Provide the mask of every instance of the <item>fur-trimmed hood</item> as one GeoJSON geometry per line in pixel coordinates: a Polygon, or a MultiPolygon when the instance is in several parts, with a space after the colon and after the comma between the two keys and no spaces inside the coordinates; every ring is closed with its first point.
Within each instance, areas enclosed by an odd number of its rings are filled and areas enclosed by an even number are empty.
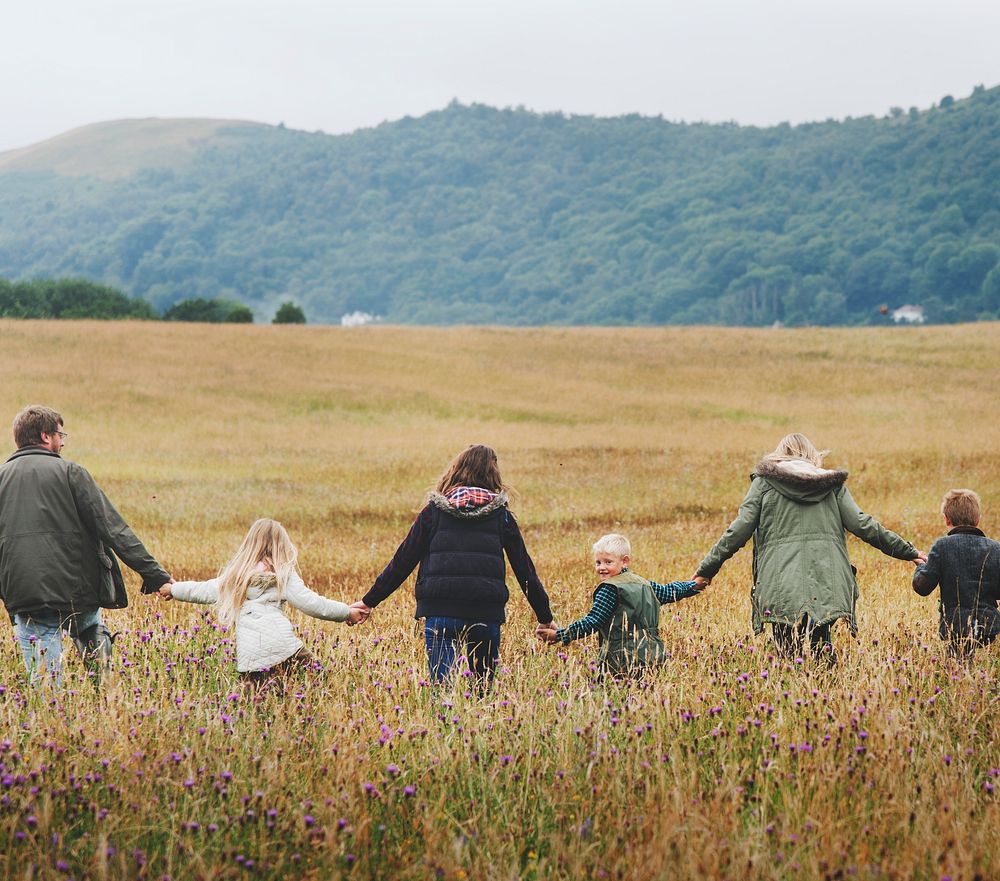
{"type": "Polygon", "coordinates": [[[460,519],[475,519],[486,516],[507,505],[509,498],[507,493],[502,491],[496,494],[492,500],[481,506],[460,508],[456,507],[448,497],[437,491],[431,491],[428,496],[428,502],[443,512],[460,519]]]}
{"type": "Polygon", "coordinates": [[[848,471],[824,469],[804,460],[797,459],[782,461],[769,460],[765,458],[759,462],[755,468],[752,476],[767,480],[774,488],[790,499],[802,502],[816,502],[823,498],[830,492],[839,489],[848,479],[848,471]]]}

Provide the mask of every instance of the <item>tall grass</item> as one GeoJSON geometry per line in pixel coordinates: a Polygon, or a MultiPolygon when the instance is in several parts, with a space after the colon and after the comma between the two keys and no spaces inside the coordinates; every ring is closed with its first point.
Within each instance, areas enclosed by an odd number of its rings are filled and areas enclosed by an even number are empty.
{"type": "MultiPolygon", "coordinates": [[[[251,699],[236,683],[232,638],[203,607],[139,598],[106,618],[118,635],[113,672],[97,693],[67,652],[67,685],[60,691],[27,689],[10,627],[0,643],[0,876],[7,878],[671,878],[1000,878],[998,653],[990,648],[964,667],[948,659],[936,635],[936,609],[909,589],[912,568],[850,539],[862,591],[859,638],[835,630],[841,664],[833,671],[775,658],[768,640],[749,633],[749,551],[732,560],[705,594],[663,609],[670,663],[641,688],[594,685],[595,644],[541,647],[525,600],[511,599],[496,687],[483,697],[462,677],[444,691],[429,687],[408,584],[356,629],[295,617],[322,670],[296,680],[285,698],[251,699]]],[[[0,415],[37,401],[60,409],[71,436],[64,454],[89,468],[153,552],[177,578],[209,578],[230,555],[255,517],[274,516],[290,528],[307,584],[347,602],[361,596],[392,553],[449,457],[472,441],[495,445],[505,477],[519,490],[513,506],[561,624],[587,611],[593,586],[587,549],[596,536],[615,529],[631,537],[635,571],[661,580],[687,577],[733,516],[756,458],[792,429],[833,450],[828,462],[851,470],[850,485],[861,506],[925,550],[940,533],[939,498],[951,486],[972,486],[983,495],[988,533],[1000,503],[999,326],[874,330],[549,330],[170,326],[138,324],[0,322],[0,415]]]]}

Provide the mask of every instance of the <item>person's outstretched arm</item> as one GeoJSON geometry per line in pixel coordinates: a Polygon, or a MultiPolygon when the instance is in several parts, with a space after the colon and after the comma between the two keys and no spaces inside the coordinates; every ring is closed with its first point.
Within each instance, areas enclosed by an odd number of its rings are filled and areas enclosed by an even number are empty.
{"type": "Polygon", "coordinates": [[[917,567],[912,580],[912,586],[915,592],[922,596],[929,596],[940,583],[941,571],[941,562],[937,542],[932,547],[925,563],[917,567]]]}
{"type": "Polygon", "coordinates": [[[170,584],[164,584],[158,591],[161,596],[167,599],[174,599],[186,602],[205,604],[217,603],[219,594],[219,578],[200,582],[194,581],[183,581],[170,584]]]}
{"type": "Polygon", "coordinates": [[[759,523],[761,507],[762,482],[759,478],[755,478],[740,507],[736,517],[723,535],[716,543],[699,565],[696,571],[696,576],[710,581],[726,561],[734,555],[751,538],[759,523]]]}
{"type": "Polygon", "coordinates": [[[608,627],[612,619],[617,603],[617,594],[615,588],[607,584],[600,584],[595,592],[592,607],[585,616],[560,629],[539,627],[536,632],[543,640],[550,643],[561,642],[565,644],[584,637],[608,627]]]}
{"type": "Polygon", "coordinates": [[[396,590],[409,576],[426,554],[429,547],[433,517],[433,508],[428,504],[420,513],[412,525],[407,535],[397,549],[393,557],[362,599],[367,608],[374,608],[396,590]]]}
{"type": "Polygon", "coordinates": [[[661,605],[672,603],[694,596],[702,592],[704,588],[700,587],[694,580],[673,582],[662,584],[651,581],[649,582],[654,594],[661,605]]]}
{"type": "Polygon", "coordinates": [[[110,548],[127,565],[143,577],[142,593],[155,593],[160,586],[170,581],[170,576],[150,554],[85,468],[75,463],[69,463],[69,484],[81,519],[93,536],[110,548]]]}
{"type": "Polygon", "coordinates": [[[861,511],[848,489],[845,485],[837,495],[843,526],[848,531],[885,554],[900,560],[913,561],[927,559],[912,544],[894,532],[882,526],[875,518],[861,511]]]}
{"type": "Polygon", "coordinates": [[[525,545],[515,518],[509,511],[503,510],[504,519],[502,537],[503,547],[520,588],[525,595],[534,612],[539,623],[544,624],[552,623],[553,619],[548,596],[539,578],[525,545]]]}
{"type": "Polygon", "coordinates": [[[283,592],[283,597],[294,607],[314,618],[343,622],[348,620],[351,610],[347,604],[323,596],[315,592],[305,585],[301,577],[297,572],[293,571],[289,576],[283,592]]]}

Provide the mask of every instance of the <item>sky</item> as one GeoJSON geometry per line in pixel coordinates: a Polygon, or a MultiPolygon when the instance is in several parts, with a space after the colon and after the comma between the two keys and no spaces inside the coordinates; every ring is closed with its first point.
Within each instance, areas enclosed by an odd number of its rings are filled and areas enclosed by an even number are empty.
{"type": "Polygon", "coordinates": [[[734,122],[762,126],[887,113],[892,106],[927,108],[945,96],[964,97],[977,85],[1000,86],[1000,2],[993,0],[558,0],[81,0],[1,0],[3,44],[0,60],[0,151],[26,146],[91,122],[144,117],[203,117],[250,120],[308,130],[342,133],[440,109],[452,101],[601,116],[637,113],[678,121],[734,122]]]}

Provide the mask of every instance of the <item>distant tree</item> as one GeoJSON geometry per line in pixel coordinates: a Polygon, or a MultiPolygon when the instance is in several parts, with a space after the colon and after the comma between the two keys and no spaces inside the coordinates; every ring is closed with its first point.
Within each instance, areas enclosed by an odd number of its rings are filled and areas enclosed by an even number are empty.
{"type": "Polygon", "coordinates": [[[306,324],[306,317],[303,310],[292,301],[285,301],[277,310],[272,322],[274,324],[306,324]]]}
{"type": "Polygon", "coordinates": [[[214,323],[253,323],[253,312],[246,305],[226,299],[189,298],[176,303],[166,310],[163,316],[163,320],[214,323]]]}
{"type": "Polygon", "coordinates": [[[129,297],[120,290],[83,279],[70,278],[66,279],[37,279],[26,282],[11,282],[0,279],[0,317],[72,319],[156,319],[156,314],[149,303],[129,297]]]}
{"type": "Polygon", "coordinates": [[[229,311],[225,319],[225,323],[253,323],[253,313],[251,309],[245,305],[241,304],[236,304],[229,311]]]}
{"type": "Polygon", "coordinates": [[[939,107],[945,109],[953,107],[955,103],[955,99],[950,95],[946,95],[940,100],[939,107]]]}

